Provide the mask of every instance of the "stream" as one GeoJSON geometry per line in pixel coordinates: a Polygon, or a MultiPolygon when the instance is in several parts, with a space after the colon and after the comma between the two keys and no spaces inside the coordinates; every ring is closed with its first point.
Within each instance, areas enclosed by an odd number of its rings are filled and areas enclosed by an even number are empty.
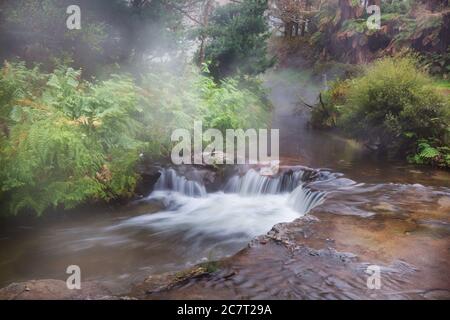
{"type": "MultiPolygon", "coordinates": [[[[186,298],[194,294],[207,296],[217,289],[217,297],[260,297],[263,291],[275,298],[355,298],[344,281],[334,283],[334,290],[315,287],[310,283],[325,280],[309,275],[310,269],[322,270],[315,261],[303,270],[303,282],[294,282],[291,270],[278,271],[279,260],[288,262],[294,259],[281,249],[270,245],[233,257],[256,237],[266,235],[277,223],[288,223],[278,236],[295,242],[308,241],[308,248],[327,249],[332,238],[334,250],[357,253],[363,263],[376,262],[389,267],[403,261],[414,270],[421,270],[420,277],[403,284],[392,278],[392,285],[411,292],[443,291],[445,296],[450,292],[449,271],[450,219],[450,173],[443,171],[412,166],[401,162],[387,162],[375,158],[356,142],[331,133],[317,132],[307,129],[308,110],[297,108],[298,94],[312,102],[320,88],[308,78],[285,77],[281,71],[267,75],[266,82],[274,108],[272,127],[280,129],[281,173],[275,177],[261,176],[256,168],[239,168],[223,179],[218,190],[210,191],[194,168],[188,178],[173,168],[162,168],[160,177],[153,190],[147,197],[120,208],[79,209],[76,214],[66,214],[30,223],[22,222],[0,228],[0,288],[16,282],[38,279],[67,279],[66,269],[68,265],[80,265],[83,281],[99,280],[115,294],[128,293],[130,286],[143,281],[149,275],[182,270],[202,262],[227,258],[244,270],[240,274],[247,280],[233,282],[233,290],[223,284],[212,288],[200,281],[161,296],[165,298],[186,298]],[[301,218],[313,212],[321,221],[311,226],[316,235],[304,240],[298,239],[300,232],[307,232],[301,218]],[[330,295],[316,295],[317,291],[326,292],[330,295]],[[265,286],[259,283],[268,278],[265,286]]],[[[328,266],[337,263],[329,259],[328,266]]]]}

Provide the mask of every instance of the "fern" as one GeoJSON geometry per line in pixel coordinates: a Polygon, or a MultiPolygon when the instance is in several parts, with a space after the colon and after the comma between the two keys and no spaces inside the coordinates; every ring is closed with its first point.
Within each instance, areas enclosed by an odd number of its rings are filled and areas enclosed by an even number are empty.
{"type": "Polygon", "coordinates": [[[226,79],[219,85],[193,68],[176,75],[165,72],[156,72],[148,74],[139,87],[129,76],[113,75],[110,79],[100,82],[89,82],[82,80],[80,71],[62,66],[49,74],[42,73],[38,68],[27,69],[23,63],[6,64],[0,72],[0,123],[5,130],[0,133],[0,197],[8,200],[9,212],[16,213],[28,208],[41,215],[48,208],[72,208],[87,201],[107,201],[132,195],[139,178],[135,168],[143,152],[147,158],[154,159],[169,155],[171,148],[170,133],[177,128],[192,128],[194,120],[203,120],[205,126],[222,129],[256,127],[267,123],[269,107],[263,98],[265,93],[258,82],[249,79],[245,80],[246,89],[239,88],[245,83],[232,79],[226,79]]]}

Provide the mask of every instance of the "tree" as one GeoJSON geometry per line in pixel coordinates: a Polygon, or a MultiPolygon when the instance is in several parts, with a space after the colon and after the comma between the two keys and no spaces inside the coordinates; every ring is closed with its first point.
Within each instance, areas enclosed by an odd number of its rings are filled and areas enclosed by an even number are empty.
{"type": "Polygon", "coordinates": [[[310,20],[310,18],[320,10],[322,4],[322,0],[318,1],[308,0],[271,0],[270,11],[271,16],[281,21],[284,29],[284,33],[286,37],[299,36],[299,35],[304,36],[306,31],[307,24],[310,20]]]}
{"type": "MultiPolygon", "coordinates": [[[[245,74],[254,75],[263,72],[268,68],[274,64],[274,58],[267,57],[267,46],[266,41],[269,36],[269,28],[265,17],[265,13],[268,7],[266,0],[245,0],[241,2],[234,2],[216,8],[209,19],[209,24],[200,28],[198,33],[205,39],[204,52],[204,59],[210,63],[209,69],[216,80],[239,72],[245,74]]],[[[202,61],[203,57],[198,59],[202,61]]],[[[202,54],[201,50],[198,55],[202,54]]]]}
{"type": "Polygon", "coordinates": [[[73,60],[73,66],[84,69],[83,76],[95,74],[103,66],[116,63],[125,64],[142,64],[147,59],[164,55],[168,52],[175,52],[179,49],[180,38],[184,31],[183,25],[185,14],[201,0],[98,0],[38,0],[34,1],[18,0],[2,2],[0,6],[0,44],[3,49],[0,56],[0,60],[9,59],[17,56],[27,61],[42,62],[50,71],[54,66],[54,60],[73,60]],[[69,30],[66,26],[67,15],[66,10],[69,5],[78,5],[81,9],[82,28],[78,30],[69,30]]]}

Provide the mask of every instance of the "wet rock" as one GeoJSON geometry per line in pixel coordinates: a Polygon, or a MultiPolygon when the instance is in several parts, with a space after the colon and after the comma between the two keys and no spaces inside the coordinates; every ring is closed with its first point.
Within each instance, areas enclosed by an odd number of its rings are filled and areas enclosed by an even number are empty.
{"type": "Polygon", "coordinates": [[[278,174],[279,170],[279,161],[274,161],[261,168],[260,173],[263,176],[274,176],[278,174]]]}
{"type": "Polygon", "coordinates": [[[426,299],[441,300],[446,300],[450,299],[450,290],[436,289],[432,290],[431,290],[423,294],[423,297],[426,299]]]}
{"type": "Polygon", "coordinates": [[[135,192],[140,197],[147,196],[153,189],[153,187],[157,180],[159,179],[160,175],[161,166],[147,163],[143,163],[138,166],[137,171],[141,178],[137,185],[135,192]]]}
{"type": "Polygon", "coordinates": [[[371,208],[377,211],[384,211],[391,212],[396,211],[396,207],[391,204],[387,202],[381,202],[371,208]]]}
{"type": "Polygon", "coordinates": [[[210,192],[217,191],[222,183],[220,170],[212,166],[200,165],[181,165],[173,168],[179,175],[184,176],[187,180],[191,181],[195,181],[205,186],[206,190],[210,192]]]}
{"type": "Polygon", "coordinates": [[[442,197],[438,200],[438,204],[442,210],[449,210],[450,212],[450,197],[444,196],[446,197],[442,197]]]}
{"type": "Polygon", "coordinates": [[[80,290],[72,290],[68,289],[65,281],[59,280],[47,279],[45,280],[35,280],[19,283],[13,283],[4,288],[0,289],[0,300],[91,300],[108,300],[117,299],[117,297],[113,296],[110,291],[100,284],[96,282],[82,282],[80,290]]]}

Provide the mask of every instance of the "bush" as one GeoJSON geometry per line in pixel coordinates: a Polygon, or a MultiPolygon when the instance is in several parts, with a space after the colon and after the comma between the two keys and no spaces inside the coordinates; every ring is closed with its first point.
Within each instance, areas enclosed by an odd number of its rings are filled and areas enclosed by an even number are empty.
{"type": "Polygon", "coordinates": [[[396,154],[409,154],[415,152],[418,139],[434,139],[443,145],[448,143],[449,123],[449,105],[448,100],[438,93],[433,86],[433,81],[429,76],[416,68],[417,61],[412,57],[398,57],[379,60],[368,67],[364,75],[352,81],[347,94],[345,104],[342,110],[342,115],[339,120],[339,125],[357,138],[379,146],[382,151],[389,151],[396,154]]]}
{"type": "Polygon", "coordinates": [[[28,69],[23,63],[6,64],[0,71],[0,199],[9,206],[6,211],[14,213],[26,208],[41,214],[50,207],[72,208],[81,203],[89,201],[108,201],[132,196],[139,177],[135,169],[142,153],[149,159],[161,159],[170,154],[171,146],[170,137],[173,130],[177,128],[192,129],[194,120],[203,120],[205,126],[222,129],[257,127],[266,124],[269,118],[269,107],[259,83],[247,78],[246,83],[251,89],[238,89],[241,85],[237,80],[226,79],[220,84],[194,70],[189,68],[178,74],[159,71],[147,75],[139,86],[128,76],[113,75],[109,80],[92,83],[81,79],[81,72],[68,67],[62,67],[49,74],[43,73],[37,68],[28,69]]]}
{"type": "Polygon", "coordinates": [[[213,82],[210,78],[205,78],[202,87],[204,88],[202,97],[206,105],[206,112],[204,118],[206,127],[211,128],[217,128],[223,132],[227,129],[267,128],[269,126],[270,112],[270,104],[265,98],[265,92],[258,81],[248,79],[244,82],[229,78],[224,80],[218,85],[213,82]]]}
{"type": "Polygon", "coordinates": [[[320,94],[320,103],[312,110],[311,117],[311,124],[313,128],[320,129],[330,129],[336,127],[337,121],[340,114],[340,111],[345,103],[347,98],[348,91],[350,87],[350,81],[333,81],[331,85],[330,89],[320,94]]]}
{"type": "Polygon", "coordinates": [[[427,164],[445,167],[450,167],[449,155],[450,113],[449,99],[439,89],[443,86],[431,78],[424,72],[417,68],[418,62],[416,58],[412,56],[387,58],[378,61],[368,66],[363,74],[353,79],[342,80],[332,83],[331,88],[322,94],[322,102],[315,107],[312,112],[311,122],[313,127],[323,129],[338,127],[367,145],[383,153],[398,156],[407,156],[410,162],[421,164],[427,164]]]}
{"type": "Polygon", "coordinates": [[[225,129],[267,128],[270,117],[270,105],[266,97],[266,93],[259,81],[248,77],[239,80],[231,78],[227,78],[217,83],[204,74],[209,74],[206,68],[203,75],[193,68],[186,68],[179,75],[164,71],[148,74],[140,84],[139,93],[139,102],[140,118],[145,128],[143,139],[149,142],[148,154],[159,156],[169,156],[172,145],[170,139],[172,131],[178,128],[193,129],[194,120],[202,120],[204,128],[216,128],[225,133],[225,129]]]}

